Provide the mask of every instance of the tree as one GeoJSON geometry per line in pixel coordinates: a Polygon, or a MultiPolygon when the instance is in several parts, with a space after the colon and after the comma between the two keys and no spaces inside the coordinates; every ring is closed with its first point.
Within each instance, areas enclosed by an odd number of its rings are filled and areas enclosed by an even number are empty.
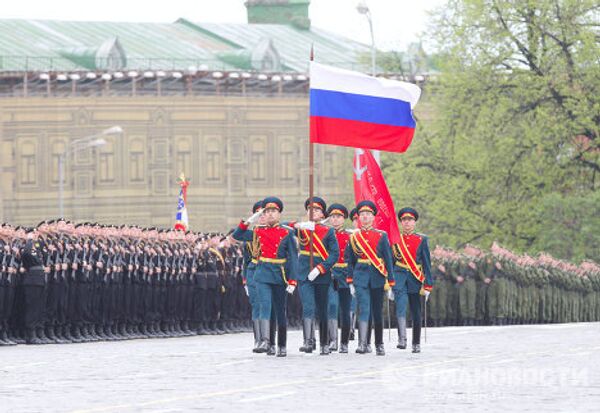
{"type": "MultiPolygon", "coordinates": [[[[385,157],[383,167],[398,205],[413,204],[423,211],[427,228],[443,244],[458,246],[470,242],[489,244],[496,240],[519,251],[544,250],[550,241],[545,235],[550,223],[544,213],[552,199],[561,199],[568,204],[598,191],[600,167],[600,84],[598,2],[586,0],[526,0],[517,2],[504,0],[452,0],[434,16],[433,29],[442,72],[437,81],[426,84],[422,100],[434,106],[432,121],[420,123],[412,146],[404,156],[385,157]]],[[[562,251],[563,258],[591,257],[584,246],[562,251]]],[[[593,220],[593,210],[580,210],[582,221],[593,220]]],[[[600,233],[600,228],[595,228],[592,235],[600,233]]]]}

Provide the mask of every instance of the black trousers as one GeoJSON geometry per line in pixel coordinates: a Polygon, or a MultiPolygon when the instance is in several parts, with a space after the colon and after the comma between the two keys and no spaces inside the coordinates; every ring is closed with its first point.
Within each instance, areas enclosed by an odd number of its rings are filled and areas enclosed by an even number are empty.
{"type": "Polygon", "coordinates": [[[272,285],[272,301],[270,337],[270,342],[273,343],[274,333],[274,325],[277,324],[277,345],[281,347],[286,347],[287,343],[287,307],[286,303],[287,299],[286,285],[272,285]]]}
{"type": "Polygon", "coordinates": [[[329,343],[328,332],[328,304],[329,284],[315,284],[314,287],[315,301],[316,311],[316,315],[319,325],[319,335],[320,345],[326,345],[329,343]]]}
{"type": "Polygon", "coordinates": [[[408,293],[408,298],[412,321],[412,345],[420,344],[421,330],[422,319],[421,318],[421,297],[419,293],[408,293]]]}
{"type": "Polygon", "coordinates": [[[24,327],[27,329],[35,329],[43,326],[44,307],[46,303],[43,285],[23,285],[25,304],[24,311],[24,327]]]}

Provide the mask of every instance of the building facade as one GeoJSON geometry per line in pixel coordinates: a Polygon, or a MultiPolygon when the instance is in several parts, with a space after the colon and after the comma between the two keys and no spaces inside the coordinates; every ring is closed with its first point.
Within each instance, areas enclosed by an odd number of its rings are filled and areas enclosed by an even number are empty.
{"type": "MultiPolygon", "coordinates": [[[[318,62],[368,72],[370,47],[311,26],[308,16],[309,0],[248,0],[248,24],[207,24],[180,19],[171,24],[0,20],[0,221],[29,225],[60,215],[72,220],[168,227],[174,223],[179,187],[176,180],[183,171],[189,179],[188,206],[191,229],[225,231],[249,213],[252,203],[265,196],[276,195],[284,199],[286,218],[299,218],[303,213],[303,200],[308,196],[309,180],[308,55],[314,46],[318,62]],[[104,130],[119,125],[118,134],[103,135],[104,130]],[[96,146],[77,144],[86,138],[96,146]]],[[[352,149],[315,145],[315,194],[326,196],[328,202],[352,202],[352,149]]]]}

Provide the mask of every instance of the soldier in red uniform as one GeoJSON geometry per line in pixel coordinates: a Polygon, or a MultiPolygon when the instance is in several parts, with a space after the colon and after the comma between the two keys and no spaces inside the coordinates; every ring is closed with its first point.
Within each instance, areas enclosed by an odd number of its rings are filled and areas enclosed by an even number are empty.
{"type": "Polygon", "coordinates": [[[357,206],[362,228],[351,235],[349,243],[345,251],[345,261],[348,265],[350,292],[356,294],[359,314],[359,345],[356,352],[362,354],[367,353],[367,333],[369,320],[372,314],[375,333],[376,355],[385,355],[383,340],[383,299],[384,291],[390,291],[390,287],[394,285],[392,252],[386,232],[372,228],[377,209],[374,203],[370,201],[361,201],[357,206]]]}
{"type": "Polygon", "coordinates": [[[268,197],[263,200],[262,210],[256,213],[244,222],[240,223],[232,236],[236,239],[245,241],[258,240],[259,250],[254,276],[258,292],[259,310],[259,319],[261,342],[255,352],[266,353],[271,349],[270,334],[271,309],[274,308],[278,331],[277,340],[277,357],[283,357],[287,356],[287,333],[286,292],[292,294],[297,286],[298,252],[293,229],[279,224],[283,205],[282,201],[275,197],[268,197]],[[259,217],[263,212],[265,216],[264,220],[265,225],[249,229],[249,225],[257,222],[259,217]]]}
{"type": "MultiPolygon", "coordinates": [[[[344,262],[344,257],[342,252],[337,262],[332,269],[333,282],[332,293],[335,298],[330,297],[329,325],[330,343],[330,351],[337,351],[338,315],[338,310],[341,323],[341,343],[339,349],[339,353],[348,353],[348,346],[350,330],[351,316],[351,304],[352,298],[349,287],[348,281],[349,277],[348,268],[348,264],[344,262]]],[[[351,232],[344,229],[344,223],[348,216],[348,210],[344,205],[335,203],[330,205],[327,211],[329,222],[334,229],[340,251],[343,252],[349,243],[351,232]]]]}
{"type": "Polygon", "coordinates": [[[298,232],[298,238],[300,245],[300,252],[298,278],[300,293],[303,309],[303,324],[304,342],[299,351],[311,353],[314,345],[312,341],[314,320],[317,319],[319,323],[320,355],[329,355],[328,316],[327,312],[329,287],[332,281],[331,272],[332,267],[338,260],[340,253],[334,229],[320,223],[325,218],[326,204],[324,200],[318,197],[312,197],[312,204],[310,198],[305,201],[305,208],[307,212],[312,208],[312,221],[301,222],[294,225],[298,232]],[[311,264],[311,235],[312,237],[312,267],[311,264]]]}
{"type": "Polygon", "coordinates": [[[419,216],[416,210],[412,208],[402,208],[398,213],[398,217],[401,223],[401,237],[400,242],[392,246],[395,258],[396,278],[406,280],[406,289],[411,316],[413,321],[412,340],[413,353],[420,353],[421,319],[421,295],[427,300],[433,285],[433,279],[431,275],[431,260],[428,239],[425,235],[415,233],[415,226],[419,216]]]}

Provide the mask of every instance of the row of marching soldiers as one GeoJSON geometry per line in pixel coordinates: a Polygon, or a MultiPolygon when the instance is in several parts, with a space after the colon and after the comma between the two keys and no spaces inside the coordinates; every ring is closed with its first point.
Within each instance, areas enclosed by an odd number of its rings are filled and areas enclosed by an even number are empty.
{"type": "Polygon", "coordinates": [[[278,197],[268,197],[253,205],[253,215],[241,222],[233,233],[233,238],[244,243],[244,278],[252,309],[252,317],[255,341],[253,352],[282,357],[287,356],[287,325],[286,300],[298,290],[302,307],[303,343],[299,350],[306,353],[316,350],[315,325],[319,328],[320,355],[328,355],[333,350],[337,350],[337,316],[330,318],[330,301],[338,305],[341,325],[339,353],[347,353],[353,321],[351,317],[352,301],[355,299],[358,325],[358,345],[355,353],[364,354],[372,352],[369,335],[374,331],[375,353],[380,356],[385,355],[383,340],[384,321],[383,316],[384,298],[397,301],[396,310],[399,337],[398,348],[407,348],[406,308],[409,307],[412,320],[412,353],[420,353],[421,325],[421,309],[432,291],[431,262],[427,236],[414,232],[419,215],[414,208],[402,208],[398,213],[402,231],[399,242],[391,244],[386,233],[373,227],[378,206],[367,200],[359,202],[352,211],[338,203],[328,206],[321,197],[311,197],[305,201],[307,220],[299,222],[280,222],[283,204],[278,197]],[[354,229],[344,229],[346,218],[352,218],[354,229]]]}
{"type": "Polygon", "coordinates": [[[207,234],[126,226],[108,226],[90,223],[75,224],[59,219],[40,223],[36,228],[14,227],[4,223],[0,228],[0,345],[62,343],[154,337],[169,337],[249,331],[248,302],[241,277],[242,249],[220,234],[207,234]]]}

